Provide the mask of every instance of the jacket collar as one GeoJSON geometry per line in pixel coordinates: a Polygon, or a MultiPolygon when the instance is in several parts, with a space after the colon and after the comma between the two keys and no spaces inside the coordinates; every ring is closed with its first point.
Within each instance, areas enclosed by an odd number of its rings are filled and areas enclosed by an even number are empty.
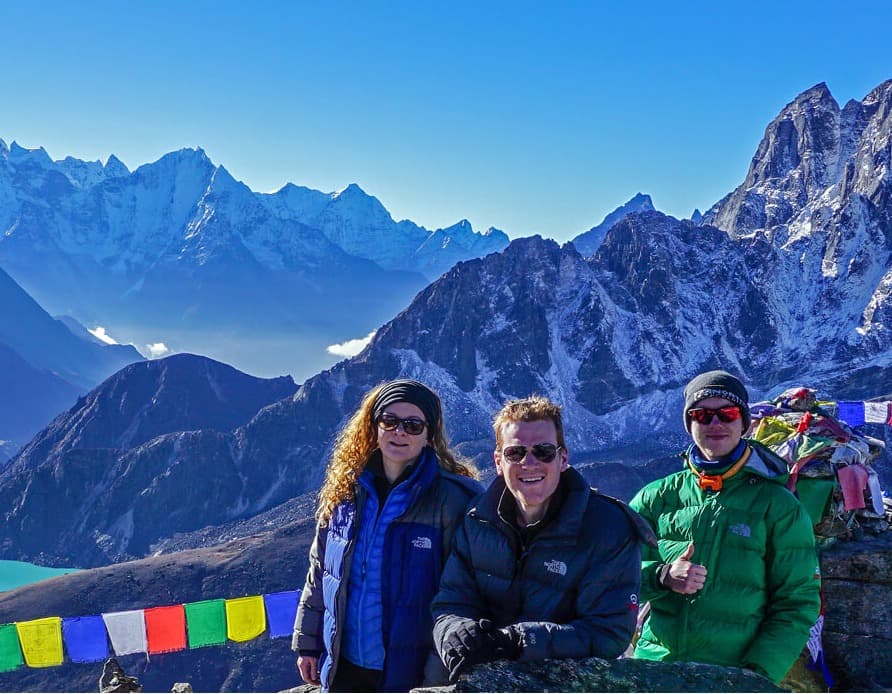
{"type": "MultiPolygon", "coordinates": [[[[561,483],[565,489],[565,497],[558,513],[537,535],[537,537],[552,536],[577,536],[581,530],[583,518],[587,509],[591,488],[578,471],[571,467],[561,473],[561,483]]],[[[499,514],[499,507],[503,494],[509,493],[502,477],[498,475],[468,513],[472,516],[504,528],[512,527],[499,514]]]]}
{"type": "MultiPolygon", "coordinates": [[[[740,472],[762,477],[767,480],[784,484],[787,480],[789,475],[786,462],[768,448],[756,441],[751,439],[742,440],[751,450],[751,455],[740,472]]],[[[691,444],[684,454],[686,459],[690,459],[695,446],[691,444]]]]}

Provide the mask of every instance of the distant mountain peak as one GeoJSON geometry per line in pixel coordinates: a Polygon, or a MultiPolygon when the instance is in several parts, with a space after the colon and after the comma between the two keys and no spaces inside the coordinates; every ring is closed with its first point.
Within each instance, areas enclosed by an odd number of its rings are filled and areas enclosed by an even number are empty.
{"type": "Polygon", "coordinates": [[[342,189],[332,194],[333,199],[338,198],[361,197],[374,197],[368,195],[357,183],[352,182],[342,189]]]}
{"type": "Polygon", "coordinates": [[[880,207],[887,205],[890,183],[887,150],[890,136],[888,110],[876,105],[892,103],[892,79],[871,91],[863,102],[849,101],[842,111],[824,83],[819,83],[799,95],[783,109],[767,127],[742,184],[704,214],[704,222],[738,236],[766,232],[781,245],[791,239],[827,233],[837,222],[847,225],[843,217],[860,216],[866,210],[845,210],[851,204],[861,208],[863,198],[880,207]]]}
{"type": "Polygon", "coordinates": [[[104,167],[109,176],[124,176],[129,174],[130,172],[127,166],[113,154],[110,154],[107,159],[104,167]]]}
{"type": "Polygon", "coordinates": [[[592,255],[598,248],[609,230],[629,215],[634,213],[655,211],[651,197],[647,194],[638,192],[627,202],[609,213],[600,224],[574,238],[572,242],[579,252],[584,256],[592,255]]]}
{"type": "Polygon", "coordinates": [[[1,137],[0,140],[0,157],[7,157],[9,153],[9,148],[5,142],[1,137]]]}
{"type": "Polygon", "coordinates": [[[52,165],[52,160],[46,151],[42,146],[35,149],[29,149],[22,147],[14,140],[9,148],[8,159],[13,162],[33,161],[42,165],[52,165]]]}

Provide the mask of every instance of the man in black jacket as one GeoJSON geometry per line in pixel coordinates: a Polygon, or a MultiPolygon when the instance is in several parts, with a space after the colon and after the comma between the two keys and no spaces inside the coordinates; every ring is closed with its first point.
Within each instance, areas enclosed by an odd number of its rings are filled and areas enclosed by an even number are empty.
{"type": "Polygon", "coordinates": [[[496,479],[468,511],[455,536],[454,546],[432,605],[435,645],[452,681],[465,666],[503,658],[529,660],[551,658],[618,657],[628,646],[636,625],[640,579],[641,542],[655,543],[653,533],[637,514],[620,501],[595,492],[577,471],[569,467],[569,453],[564,439],[560,408],[543,397],[509,401],[494,418],[496,479]]]}

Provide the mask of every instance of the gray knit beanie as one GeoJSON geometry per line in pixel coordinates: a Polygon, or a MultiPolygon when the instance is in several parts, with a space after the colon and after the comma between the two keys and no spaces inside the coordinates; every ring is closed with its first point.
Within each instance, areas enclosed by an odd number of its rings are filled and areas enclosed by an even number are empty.
{"type": "Polygon", "coordinates": [[[701,400],[713,397],[724,398],[736,405],[740,406],[743,422],[744,432],[749,429],[751,419],[748,404],[748,392],[740,380],[724,370],[716,370],[705,372],[693,378],[684,389],[684,404],[683,417],[686,430],[690,433],[690,419],[687,413],[692,408],[701,400]]]}

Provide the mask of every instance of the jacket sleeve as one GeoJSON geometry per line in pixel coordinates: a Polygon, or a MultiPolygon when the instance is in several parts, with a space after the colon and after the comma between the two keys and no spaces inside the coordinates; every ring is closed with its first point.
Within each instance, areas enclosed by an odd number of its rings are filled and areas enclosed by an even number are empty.
{"type": "Polygon", "coordinates": [[[485,617],[482,597],[474,580],[470,557],[467,518],[454,532],[453,549],[448,558],[441,578],[439,590],[431,603],[431,610],[434,623],[433,634],[435,647],[442,660],[443,654],[443,642],[449,634],[463,624],[485,617]]]}
{"type": "Polygon", "coordinates": [[[522,632],[523,650],[519,660],[539,660],[545,658],[582,658],[595,656],[612,660],[621,655],[630,643],[637,621],[641,572],[641,549],[640,538],[622,511],[616,508],[615,513],[622,514],[623,520],[610,524],[612,542],[598,551],[592,552],[586,572],[578,587],[575,606],[576,617],[567,623],[539,622],[521,622],[513,626],[522,632]]]}
{"type": "Polygon", "coordinates": [[[300,597],[294,625],[291,650],[321,654],[324,649],[323,633],[324,602],[322,581],[323,565],[328,528],[317,526],[315,537],[310,550],[308,571],[304,586],[300,597]]]}
{"type": "MultiPolygon", "coordinates": [[[[661,571],[667,562],[660,554],[658,546],[646,546],[642,548],[641,585],[640,599],[642,604],[666,597],[670,592],[659,581],[661,571]]],[[[659,489],[652,483],[640,490],[628,504],[643,518],[654,532],[658,532],[657,518],[659,514],[658,505],[662,497],[659,489]]]]}
{"type": "Polygon", "coordinates": [[[780,682],[800,653],[808,638],[810,629],[816,622],[820,612],[820,573],[811,521],[801,504],[795,502],[792,509],[774,522],[769,530],[766,558],[766,585],[768,595],[766,615],[760,626],[758,633],[744,655],[742,664],[746,667],[755,666],[763,671],[775,682],[780,682]]]}

